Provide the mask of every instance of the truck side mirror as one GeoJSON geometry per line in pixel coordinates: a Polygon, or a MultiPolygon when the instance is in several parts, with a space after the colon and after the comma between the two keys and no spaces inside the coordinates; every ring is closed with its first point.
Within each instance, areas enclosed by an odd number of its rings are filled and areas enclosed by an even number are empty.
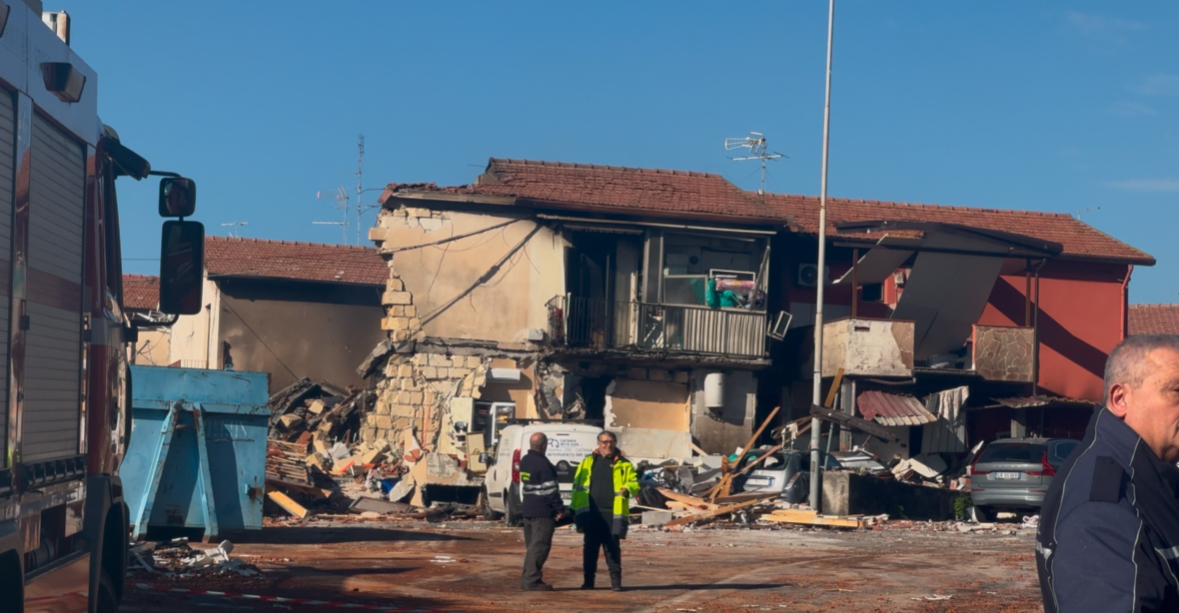
{"type": "Polygon", "coordinates": [[[195,314],[200,311],[202,303],[204,256],[204,227],[200,222],[168,221],[163,223],[162,243],[160,263],[160,311],[170,314],[195,314]]]}
{"type": "Polygon", "coordinates": [[[168,177],[160,180],[159,201],[158,212],[161,217],[188,217],[194,213],[196,200],[196,185],[194,180],[180,177],[168,177]]]}

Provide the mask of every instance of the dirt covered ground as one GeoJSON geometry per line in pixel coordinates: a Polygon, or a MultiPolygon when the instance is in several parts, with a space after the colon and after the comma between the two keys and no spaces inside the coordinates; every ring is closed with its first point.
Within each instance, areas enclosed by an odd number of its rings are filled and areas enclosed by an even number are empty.
{"type": "Polygon", "coordinates": [[[138,572],[131,574],[123,612],[291,611],[298,612],[345,610],[363,605],[386,611],[576,611],[727,612],[778,611],[1019,613],[1041,611],[1033,554],[1034,529],[1008,523],[981,530],[969,525],[890,522],[876,530],[852,531],[774,526],[697,528],[677,532],[637,529],[623,542],[624,593],[610,592],[603,559],[596,591],[581,591],[581,537],[570,529],[559,530],[544,576],[555,592],[521,592],[518,587],[523,554],[522,532],[497,522],[468,521],[439,524],[382,521],[347,523],[319,521],[308,525],[273,527],[237,538],[233,556],[263,570],[262,577],[182,577],[138,572]],[[229,598],[203,592],[235,592],[229,598]]]}

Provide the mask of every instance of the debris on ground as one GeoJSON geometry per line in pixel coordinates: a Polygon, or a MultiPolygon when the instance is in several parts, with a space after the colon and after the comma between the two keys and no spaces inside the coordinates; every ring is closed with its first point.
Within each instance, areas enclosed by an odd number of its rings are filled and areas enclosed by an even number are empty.
{"type": "Polygon", "coordinates": [[[200,550],[193,549],[186,538],[178,538],[168,541],[154,544],[131,542],[130,549],[133,571],[137,568],[153,573],[167,573],[173,575],[199,575],[203,577],[252,577],[259,576],[263,573],[255,566],[230,557],[235,546],[228,540],[221,542],[216,548],[200,550]]]}

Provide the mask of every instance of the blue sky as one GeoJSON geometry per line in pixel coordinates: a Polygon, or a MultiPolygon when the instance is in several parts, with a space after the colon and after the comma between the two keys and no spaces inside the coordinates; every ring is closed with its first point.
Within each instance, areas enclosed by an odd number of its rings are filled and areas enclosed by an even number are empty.
{"type": "MultiPolygon", "coordinates": [[[[100,114],[155,167],[192,175],[200,185],[198,215],[212,235],[230,233],[223,223],[250,222],[235,230],[244,237],[341,242],[340,227],[311,224],[341,219],[333,194],[342,185],[355,203],[357,135],[365,136],[364,187],[378,188],[391,181],[473,182],[491,156],[716,172],[747,189],[758,188],[757,163],[729,161],[722,140],[760,130],[787,159],[772,162],[767,187],[776,193],[819,193],[827,4],[821,1],[713,2],[253,2],[87,2],[63,0],[45,7],[72,13],[74,47],[99,74],[100,114]]],[[[832,196],[1071,213],[1158,258],[1157,267],[1136,269],[1131,285],[1132,302],[1179,302],[1179,244],[1173,228],[1179,192],[1179,3],[841,1],[837,4],[829,192],[832,196]]],[[[155,184],[119,182],[128,271],[150,273],[156,268],[159,219],[154,215],[155,184]]],[[[380,191],[369,191],[361,200],[373,204],[380,191]]]]}

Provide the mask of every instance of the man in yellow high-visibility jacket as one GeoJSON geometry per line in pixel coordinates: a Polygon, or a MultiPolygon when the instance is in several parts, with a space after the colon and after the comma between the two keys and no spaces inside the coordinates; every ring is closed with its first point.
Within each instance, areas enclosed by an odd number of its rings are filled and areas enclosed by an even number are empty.
{"type": "Polygon", "coordinates": [[[613,591],[622,591],[620,539],[625,538],[629,522],[629,499],[635,496],[639,490],[636,472],[630,461],[623,457],[617,447],[617,436],[613,433],[604,430],[597,437],[598,448],[582,461],[575,472],[570,509],[574,512],[578,531],[584,534],[583,560],[584,582],[580,589],[593,589],[599,550],[604,548],[613,591]]]}

